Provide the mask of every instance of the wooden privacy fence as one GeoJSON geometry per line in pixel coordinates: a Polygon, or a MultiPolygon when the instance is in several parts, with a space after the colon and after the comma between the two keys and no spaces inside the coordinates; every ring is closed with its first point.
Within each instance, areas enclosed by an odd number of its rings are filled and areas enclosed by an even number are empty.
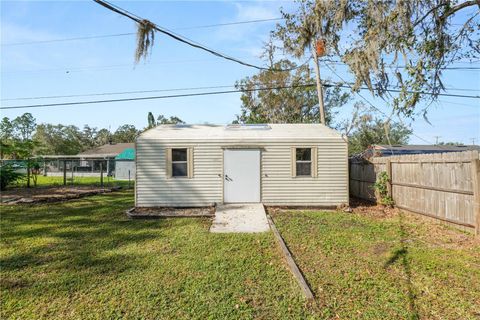
{"type": "Polygon", "coordinates": [[[480,163],[478,151],[467,151],[448,153],[413,155],[408,155],[374,158],[368,161],[351,159],[349,163],[350,191],[351,196],[373,201],[377,201],[373,187],[379,173],[386,171],[390,178],[387,186],[390,194],[398,208],[404,209],[453,224],[465,230],[475,230],[476,235],[480,235],[480,163]]]}

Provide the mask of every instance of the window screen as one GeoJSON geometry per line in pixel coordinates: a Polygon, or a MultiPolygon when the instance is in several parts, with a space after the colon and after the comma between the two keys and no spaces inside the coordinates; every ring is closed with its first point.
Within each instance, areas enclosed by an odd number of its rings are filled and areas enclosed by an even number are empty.
{"type": "Polygon", "coordinates": [[[311,176],[312,174],[312,153],[311,148],[296,148],[296,175],[299,176],[311,176]]]}
{"type": "Polygon", "coordinates": [[[186,148],[183,148],[179,149],[172,149],[172,176],[175,177],[187,177],[188,175],[187,149],[186,148]]]}

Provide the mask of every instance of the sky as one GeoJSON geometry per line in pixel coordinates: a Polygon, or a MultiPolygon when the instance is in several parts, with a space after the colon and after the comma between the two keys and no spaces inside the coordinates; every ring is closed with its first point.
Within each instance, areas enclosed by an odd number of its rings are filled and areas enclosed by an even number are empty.
{"type": "MultiPolygon", "coordinates": [[[[135,36],[136,28],[134,22],[102,7],[92,1],[1,1],[1,48],[0,55],[1,73],[0,84],[1,106],[10,106],[164,95],[234,89],[230,88],[166,91],[173,89],[224,86],[232,86],[238,80],[255,74],[258,70],[227,61],[158,34],[151,56],[144,62],[134,65],[135,36]],[[73,95],[102,94],[88,97],[66,97],[54,99],[6,100],[20,98],[73,95]],[[59,39],[127,33],[121,36],[65,41],[50,41],[59,39]],[[104,95],[104,93],[137,91],[167,90],[140,94],[104,95]]],[[[286,1],[212,1],[208,2],[198,1],[111,1],[121,7],[195,41],[242,60],[256,64],[265,64],[260,57],[263,45],[277,21],[272,21],[224,26],[204,27],[209,25],[254,20],[279,18],[281,6],[288,11],[294,10],[294,3],[286,1]]],[[[190,97],[43,108],[0,110],[2,117],[13,118],[27,112],[32,113],[38,123],[44,123],[109,128],[113,131],[123,124],[132,124],[139,128],[147,126],[147,114],[150,110],[154,115],[177,116],[188,123],[231,123],[240,112],[240,93],[190,97]]],[[[428,144],[436,141],[468,143],[480,144],[480,99],[441,97],[438,102],[429,106],[428,122],[421,117],[403,120],[413,128],[414,134],[409,141],[413,144],[428,144]]],[[[476,70],[445,70],[443,80],[446,87],[465,90],[450,90],[446,93],[480,95],[480,72],[476,70]]],[[[362,90],[362,95],[386,113],[390,113],[388,105],[382,100],[362,90]]],[[[353,103],[362,99],[354,94],[352,100],[340,112],[338,120],[351,117],[353,103]]],[[[354,79],[344,66],[338,65],[335,71],[348,82],[354,79]]],[[[322,78],[339,82],[336,75],[322,67],[322,78]]],[[[454,66],[472,66],[472,64],[461,63],[454,66]]]]}

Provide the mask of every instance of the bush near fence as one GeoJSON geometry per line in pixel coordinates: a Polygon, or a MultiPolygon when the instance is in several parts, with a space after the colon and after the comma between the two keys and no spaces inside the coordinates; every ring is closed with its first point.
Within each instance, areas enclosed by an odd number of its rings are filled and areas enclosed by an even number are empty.
{"type": "Polygon", "coordinates": [[[379,174],[384,171],[390,176],[389,192],[397,207],[443,221],[467,231],[475,231],[478,236],[480,232],[480,163],[478,151],[465,151],[448,153],[413,155],[406,155],[374,158],[367,160],[351,159],[349,163],[350,181],[349,186],[351,196],[377,202],[373,186],[379,174]]]}

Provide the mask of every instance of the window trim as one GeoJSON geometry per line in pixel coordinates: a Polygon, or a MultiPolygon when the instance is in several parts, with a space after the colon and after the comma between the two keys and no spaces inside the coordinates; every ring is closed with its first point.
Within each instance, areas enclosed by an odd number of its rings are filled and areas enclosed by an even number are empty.
{"type": "Polygon", "coordinates": [[[317,159],[318,155],[318,148],[314,146],[296,146],[291,148],[291,174],[292,178],[317,178],[318,174],[318,163],[317,159]],[[310,163],[310,175],[297,175],[297,163],[310,163]],[[296,155],[297,149],[311,149],[310,156],[310,160],[297,160],[296,155]]]}
{"type": "Polygon", "coordinates": [[[172,148],[172,160],[170,164],[172,168],[172,177],[177,178],[188,177],[188,168],[189,164],[188,157],[188,148],[172,148]],[[186,164],[186,169],[187,169],[184,175],[174,175],[174,165],[177,164],[186,164]],[[185,151],[185,156],[186,160],[173,160],[173,154],[175,150],[180,150],[185,151]]]}
{"type": "Polygon", "coordinates": [[[186,179],[193,178],[193,148],[188,146],[178,146],[173,147],[166,148],[166,163],[165,161],[166,169],[166,173],[167,179],[186,179]],[[187,163],[187,174],[180,176],[173,176],[173,167],[174,163],[187,163]],[[177,161],[173,161],[173,149],[186,149],[186,154],[187,160],[177,161]]]}
{"type": "Polygon", "coordinates": [[[312,159],[313,157],[312,152],[312,148],[308,147],[298,147],[296,148],[295,149],[295,171],[296,177],[312,177],[313,168],[312,167],[313,162],[312,159]],[[300,149],[310,149],[310,160],[297,160],[296,155],[297,157],[297,150],[299,150],[300,149]],[[302,175],[298,174],[297,168],[297,164],[303,164],[301,163],[306,163],[310,164],[310,174],[306,175],[308,174],[302,175]]]}

